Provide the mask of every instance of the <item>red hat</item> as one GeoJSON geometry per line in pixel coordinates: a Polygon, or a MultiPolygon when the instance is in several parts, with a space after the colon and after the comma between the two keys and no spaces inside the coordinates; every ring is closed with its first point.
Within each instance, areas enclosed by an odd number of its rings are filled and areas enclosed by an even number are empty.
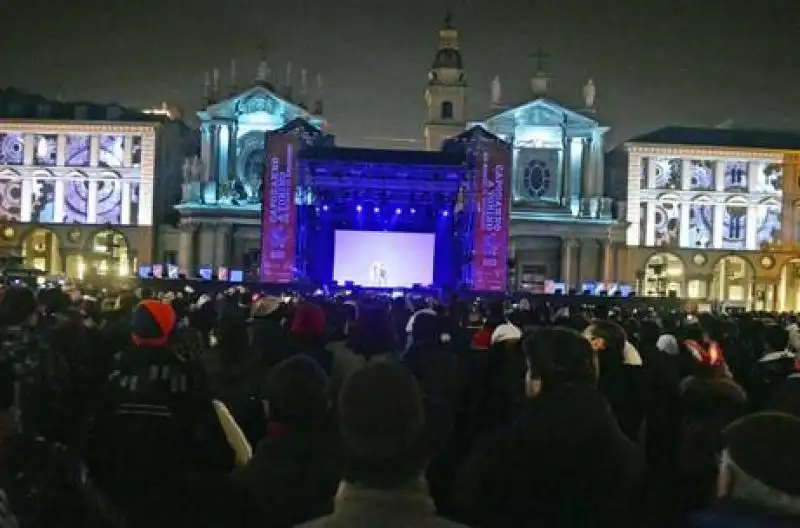
{"type": "Polygon", "coordinates": [[[325,314],[319,306],[311,303],[301,302],[296,306],[290,332],[295,336],[311,338],[322,337],[326,334],[326,319],[325,314]]]}
{"type": "Polygon", "coordinates": [[[141,301],[133,313],[131,329],[133,343],[138,346],[158,347],[167,344],[177,322],[177,316],[172,306],[156,300],[149,299],[141,301]]]}

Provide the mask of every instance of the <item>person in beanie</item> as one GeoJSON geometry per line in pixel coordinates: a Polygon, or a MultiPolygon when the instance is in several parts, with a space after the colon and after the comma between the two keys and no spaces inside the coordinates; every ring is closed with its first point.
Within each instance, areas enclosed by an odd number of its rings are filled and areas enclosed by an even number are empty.
{"type": "Polygon", "coordinates": [[[701,528],[728,527],[783,527],[800,526],[800,459],[797,455],[797,447],[800,443],[800,419],[792,415],[775,411],[766,411],[745,417],[731,424],[724,432],[724,449],[722,453],[717,483],[717,495],[719,502],[706,511],[690,517],[689,526],[701,528]]]}
{"type": "Polygon", "coordinates": [[[454,528],[461,526],[438,517],[423,476],[426,467],[444,435],[438,429],[436,420],[427,412],[423,395],[412,374],[403,365],[387,362],[372,362],[353,374],[344,385],[339,400],[339,427],[345,458],[344,476],[335,499],[333,514],[303,525],[307,528],[366,528],[379,526],[383,528],[454,528]]]}
{"type": "Polygon", "coordinates": [[[300,355],[281,362],[268,372],[262,391],[262,399],[267,421],[266,437],[258,444],[253,457],[247,465],[233,473],[232,480],[251,499],[253,508],[258,512],[258,526],[266,523],[273,528],[287,528],[332,512],[333,500],[341,475],[339,449],[335,427],[332,419],[327,377],[318,364],[310,358],[300,355]]]}
{"type": "Polygon", "coordinates": [[[544,328],[525,336],[521,347],[528,365],[524,385],[528,399],[515,421],[476,445],[463,468],[454,490],[453,501],[457,519],[475,527],[503,527],[522,526],[602,528],[625,526],[629,524],[633,496],[640,479],[643,463],[641,454],[620,428],[602,392],[598,390],[595,354],[590,344],[581,334],[567,328],[544,328]]]}
{"type": "Polygon", "coordinates": [[[165,476],[176,476],[191,469],[201,471],[226,470],[232,467],[233,458],[215,416],[203,374],[178,351],[180,338],[177,328],[177,316],[171,306],[155,300],[143,300],[134,311],[131,323],[131,345],[118,355],[116,366],[109,379],[108,392],[102,400],[105,405],[97,411],[93,433],[89,440],[89,466],[100,484],[119,505],[132,509],[147,500],[157,487],[165,483],[165,476]]]}

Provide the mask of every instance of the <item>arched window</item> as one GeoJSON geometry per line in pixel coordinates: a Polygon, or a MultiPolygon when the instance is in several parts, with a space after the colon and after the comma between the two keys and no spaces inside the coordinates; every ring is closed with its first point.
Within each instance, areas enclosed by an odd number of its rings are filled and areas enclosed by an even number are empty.
{"type": "Polygon", "coordinates": [[[450,101],[445,101],[441,103],[441,110],[440,114],[442,119],[453,119],[453,105],[450,101]]]}

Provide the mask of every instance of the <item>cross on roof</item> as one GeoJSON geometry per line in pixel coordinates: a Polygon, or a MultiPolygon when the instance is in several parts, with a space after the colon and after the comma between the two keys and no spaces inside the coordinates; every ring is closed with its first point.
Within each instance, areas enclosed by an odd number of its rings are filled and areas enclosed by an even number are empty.
{"type": "Polygon", "coordinates": [[[544,71],[543,64],[543,60],[550,58],[550,53],[545,52],[540,46],[535,53],[530,56],[536,60],[536,67],[538,72],[544,71]]]}
{"type": "Polygon", "coordinates": [[[268,54],[269,46],[266,38],[259,43],[257,50],[258,49],[260,55],[260,59],[262,60],[266,60],[267,52],[268,54]]]}

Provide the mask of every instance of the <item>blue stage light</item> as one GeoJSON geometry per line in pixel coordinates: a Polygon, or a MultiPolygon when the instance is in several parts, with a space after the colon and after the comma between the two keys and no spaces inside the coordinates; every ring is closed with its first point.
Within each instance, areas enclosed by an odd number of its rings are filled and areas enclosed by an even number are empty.
{"type": "Polygon", "coordinates": [[[410,210],[411,215],[412,214],[416,214],[416,209],[412,208],[410,210]]]}
{"type": "Polygon", "coordinates": [[[329,210],[329,206],[327,205],[323,205],[322,209],[323,211],[327,211],[329,210]]]}
{"type": "Polygon", "coordinates": [[[398,215],[402,214],[402,210],[401,208],[397,208],[395,211],[395,214],[398,215]]]}
{"type": "Polygon", "coordinates": [[[378,213],[380,212],[380,208],[378,207],[374,207],[373,211],[374,213],[378,213]]]}
{"type": "Polygon", "coordinates": [[[356,211],[360,213],[361,211],[362,213],[362,209],[363,209],[361,205],[360,204],[356,206],[356,211]]]}
{"type": "Polygon", "coordinates": [[[447,210],[443,210],[445,211],[442,211],[442,215],[443,217],[447,217],[449,216],[449,212],[447,210]]]}

